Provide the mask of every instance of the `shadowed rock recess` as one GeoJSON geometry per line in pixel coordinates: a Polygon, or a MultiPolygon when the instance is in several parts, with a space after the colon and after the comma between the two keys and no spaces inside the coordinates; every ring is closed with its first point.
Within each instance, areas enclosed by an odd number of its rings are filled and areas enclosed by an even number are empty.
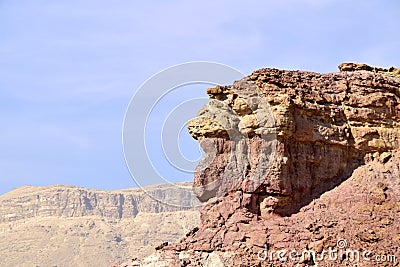
{"type": "Polygon", "coordinates": [[[302,71],[290,71],[266,68],[257,71],[230,86],[219,86],[206,90],[211,100],[188,125],[189,133],[199,141],[207,155],[199,165],[195,175],[193,188],[199,199],[204,202],[201,208],[201,224],[190,232],[178,243],[160,246],[157,253],[143,260],[126,263],[120,266],[312,266],[318,263],[330,266],[339,266],[358,263],[358,266],[376,266],[379,259],[385,259],[381,266],[398,266],[400,241],[400,79],[400,69],[371,67],[365,64],[343,63],[339,67],[340,72],[324,74],[302,71]],[[360,259],[348,254],[340,255],[341,251],[347,249],[359,251],[360,259]],[[304,250],[312,251],[311,256],[301,255],[304,250]],[[329,249],[336,250],[336,257],[327,253],[329,249]],[[277,251],[287,251],[279,256],[277,251]]]}

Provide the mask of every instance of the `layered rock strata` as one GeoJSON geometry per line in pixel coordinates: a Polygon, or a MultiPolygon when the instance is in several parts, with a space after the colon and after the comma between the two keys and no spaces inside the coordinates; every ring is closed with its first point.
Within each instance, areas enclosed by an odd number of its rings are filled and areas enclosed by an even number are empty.
{"type": "MultiPolygon", "coordinates": [[[[201,209],[201,225],[190,232],[179,243],[161,246],[158,253],[142,262],[143,266],[220,266],[304,266],[316,264],[322,252],[330,248],[339,250],[344,239],[347,248],[370,251],[372,256],[395,255],[400,244],[399,206],[400,186],[400,80],[399,69],[372,67],[364,64],[344,63],[339,66],[340,72],[324,74],[302,71],[289,71],[274,69],[261,69],[230,86],[218,86],[207,90],[211,100],[188,125],[189,133],[199,141],[207,155],[199,165],[194,178],[194,191],[204,203],[201,209]],[[275,257],[260,258],[258,252],[283,250],[315,250],[316,255],[295,261],[281,261],[275,257]]],[[[336,267],[350,258],[342,255],[338,259],[324,262],[336,267]]],[[[359,266],[375,266],[377,258],[361,261],[359,266]]],[[[393,263],[385,262],[387,266],[393,263]]]]}
{"type": "Polygon", "coordinates": [[[0,197],[0,223],[7,223],[37,217],[73,217],[96,216],[113,219],[135,218],[139,212],[145,212],[157,213],[162,212],[170,212],[188,209],[170,205],[167,203],[173,203],[177,198],[183,207],[192,207],[196,206],[197,202],[190,194],[182,195],[182,190],[178,190],[183,186],[190,187],[192,183],[181,183],[176,186],[162,185],[156,185],[147,187],[143,190],[139,188],[109,191],[88,189],[79,187],[65,186],[61,185],[57,186],[41,187],[27,186],[16,189],[0,197]]]}
{"type": "Polygon", "coordinates": [[[198,139],[208,156],[204,159],[194,177],[194,186],[199,198],[204,201],[216,196],[222,196],[231,191],[239,191],[243,193],[250,211],[268,219],[270,213],[289,215],[324,192],[333,188],[349,177],[356,168],[385,152],[399,149],[400,131],[399,76],[394,68],[389,69],[375,68],[362,64],[344,63],[338,68],[346,70],[338,73],[320,74],[302,71],[286,71],[274,69],[262,69],[239,81],[230,86],[220,86],[208,89],[210,101],[199,113],[199,117],[189,123],[189,131],[194,138],[198,139]],[[266,129],[273,129],[273,134],[263,138],[262,133],[266,129]],[[265,159],[266,154],[273,154],[270,159],[265,159]],[[265,123],[260,118],[270,117],[265,123]],[[258,181],[255,187],[251,181],[258,181]],[[263,102],[269,103],[267,108],[263,102]]]}

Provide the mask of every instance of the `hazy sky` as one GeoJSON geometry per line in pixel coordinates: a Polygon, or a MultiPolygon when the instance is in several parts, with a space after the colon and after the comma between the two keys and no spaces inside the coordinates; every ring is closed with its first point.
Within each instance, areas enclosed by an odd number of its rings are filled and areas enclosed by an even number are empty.
{"type": "MultiPolygon", "coordinates": [[[[287,69],[302,69],[320,72],[334,72],[338,64],[345,61],[361,62],[381,66],[400,66],[400,34],[400,2],[396,0],[347,1],[333,0],[231,1],[96,1],[30,1],[0,0],[0,194],[22,185],[70,184],[94,188],[115,189],[135,186],[125,165],[122,149],[121,134],[125,110],[136,89],[152,75],[172,65],[190,61],[214,61],[229,65],[247,74],[261,67],[275,67],[287,69]]],[[[171,181],[190,180],[191,175],[171,173],[171,181]]],[[[186,151],[196,150],[196,143],[183,136],[186,151]]],[[[203,88],[196,87],[196,94],[203,94],[203,88]]]]}

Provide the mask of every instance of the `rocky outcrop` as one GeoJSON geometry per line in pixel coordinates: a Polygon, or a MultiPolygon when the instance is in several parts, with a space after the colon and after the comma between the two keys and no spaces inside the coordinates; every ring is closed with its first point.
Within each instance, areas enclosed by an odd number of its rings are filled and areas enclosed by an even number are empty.
{"type": "Polygon", "coordinates": [[[0,266],[108,266],[116,262],[121,262],[130,257],[142,258],[155,252],[155,247],[163,240],[169,242],[176,242],[183,235],[199,223],[199,212],[196,208],[188,209],[175,207],[167,204],[182,198],[182,203],[191,204],[195,203],[196,199],[177,193],[183,191],[176,189],[183,186],[191,186],[191,183],[179,183],[179,185],[157,185],[149,187],[110,191],[98,190],[67,186],[31,187],[21,187],[0,197],[0,266]],[[155,201],[150,195],[164,202],[155,201]]]}
{"type": "Polygon", "coordinates": [[[384,68],[372,66],[366,65],[368,64],[350,63],[343,63],[338,66],[339,70],[343,72],[346,71],[358,71],[362,70],[369,71],[377,73],[377,72],[381,73],[392,74],[400,74],[400,68],[396,68],[392,66],[393,67],[388,68],[384,68]]]}
{"type": "Polygon", "coordinates": [[[400,227],[398,222],[400,210],[400,152],[395,152],[386,163],[376,160],[356,169],[348,180],[301,208],[300,211],[290,216],[275,216],[266,220],[239,207],[241,194],[236,193],[236,201],[229,205],[226,200],[213,201],[206,204],[201,214],[207,214],[207,220],[203,220],[201,226],[191,231],[180,243],[168,246],[142,261],[140,266],[278,266],[318,266],[348,266],[378,266],[399,266],[400,227]]]}
{"type": "MultiPolygon", "coordinates": [[[[352,172],[371,158],[391,150],[398,149],[400,145],[400,101],[399,76],[389,72],[357,71],[322,74],[300,71],[285,71],[274,69],[262,69],[239,81],[230,86],[218,87],[209,89],[210,101],[199,113],[199,117],[189,123],[189,131],[200,143],[208,155],[199,166],[194,178],[194,188],[201,200],[205,201],[212,197],[225,195],[228,191],[240,191],[249,195],[249,209],[254,213],[258,213],[267,218],[271,212],[286,215],[291,214],[322,193],[334,187],[349,177],[352,172]],[[268,134],[262,134],[269,129],[268,134]]],[[[351,69],[349,64],[342,64],[340,68],[351,69]]],[[[364,64],[358,68],[353,64],[353,70],[363,69],[364,64]]]]}
{"type": "MultiPolygon", "coordinates": [[[[398,69],[392,68],[387,69],[372,67],[364,64],[344,63],[339,66],[340,72],[324,74],[302,71],[287,71],[275,69],[261,69],[230,86],[218,86],[207,90],[211,100],[188,125],[189,133],[199,141],[207,155],[199,165],[194,178],[194,191],[204,203],[201,209],[201,225],[190,232],[179,243],[165,246],[156,254],[142,262],[143,266],[293,266],[315,265],[327,249],[352,249],[367,252],[369,259],[363,258],[359,266],[375,266],[378,255],[395,256],[400,243],[399,207],[400,187],[400,77],[398,69]],[[302,250],[315,251],[315,255],[294,260],[278,257],[276,253],[286,249],[286,253],[294,249],[301,254],[302,250]],[[276,254],[270,258],[270,251],[276,254]]],[[[352,258],[348,255],[340,255],[335,260],[323,259],[325,264],[336,266],[352,258]]]]}

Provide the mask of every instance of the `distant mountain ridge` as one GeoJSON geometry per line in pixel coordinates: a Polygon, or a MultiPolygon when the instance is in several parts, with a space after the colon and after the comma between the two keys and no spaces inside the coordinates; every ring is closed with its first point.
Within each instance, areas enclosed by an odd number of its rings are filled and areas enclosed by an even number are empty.
{"type": "Polygon", "coordinates": [[[165,241],[173,242],[186,233],[199,223],[199,214],[196,208],[183,208],[169,205],[164,203],[180,203],[184,206],[195,206],[197,201],[192,194],[185,194],[178,188],[191,187],[190,181],[176,184],[167,184],[148,186],[143,189],[139,188],[105,191],[72,186],[60,185],[42,187],[30,186],[21,187],[0,196],[0,266],[106,266],[132,256],[139,257],[147,256],[154,251],[154,247],[165,241]],[[153,197],[161,201],[156,201],[153,197]]]}
{"type": "MultiPolygon", "coordinates": [[[[180,202],[184,206],[195,206],[198,201],[189,194],[184,194],[174,186],[169,184],[147,186],[145,191],[139,188],[106,191],[102,190],[89,189],[73,186],[61,185],[41,187],[31,186],[26,186],[18,188],[10,192],[0,196],[0,223],[20,220],[35,217],[46,217],[50,216],[63,217],[99,216],[113,219],[134,218],[140,212],[152,212],[152,213],[176,211],[187,209],[169,205],[163,203],[180,202]],[[156,201],[150,195],[154,196],[162,202],[156,201]]],[[[176,184],[182,187],[191,187],[191,182],[184,182],[176,184]]]]}

